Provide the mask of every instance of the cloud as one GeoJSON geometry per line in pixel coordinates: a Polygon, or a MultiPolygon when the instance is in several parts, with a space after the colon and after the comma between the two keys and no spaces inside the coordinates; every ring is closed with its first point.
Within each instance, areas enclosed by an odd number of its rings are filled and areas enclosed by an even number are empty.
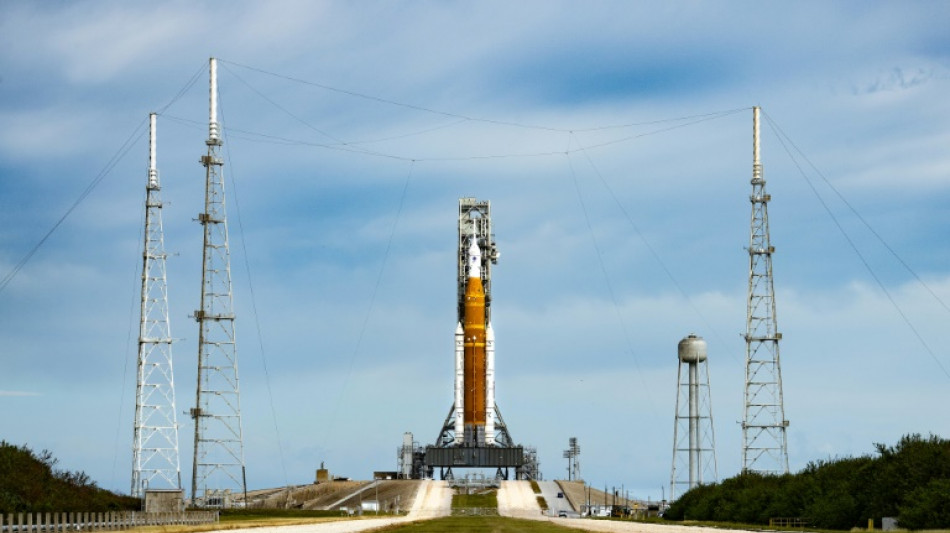
{"type": "MultiPolygon", "coordinates": [[[[192,318],[200,289],[201,229],[193,220],[203,207],[208,55],[219,56],[225,168],[249,480],[254,487],[284,484],[275,460],[283,446],[290,480],[310,481],[313,467],[325,458],[334,471],[360,477],[394,465],[393,450],[408,429],[423,443],[435,436],[451,400],[451,345],[456,311],[454,235],[459,196],[492,200],[494,230],[502,255],[493,280],[501,407],[517,441],[538,446],[547,478],[561,472],[560,453],[571,435],[581,440],[584,477],[658,496],[669,475],[676,341],[692,331],[708,339],[721,475],[738,472],[743,373],[751,146],[750,105],[764,105],[763,154],[768,182],[777,297],[793,469],[828,454],[863,453],[910,430],[943,432],[938,411],[946,384],[933,359],[948,363],[940,341],[945,313],[814,174],[808,174],[874,270],[934,352],[932,359],[871,279],[813,193],[781,142],[791,140],[944,301],[949,301],[945,222],[947,34],[935,14],[891,5],[712,8],[682,3],[653,6],[612,3],[441,4],[237,3],[225,10],[185,3],[133,6],[104,0],[75,7],[11,4],[0,6],[0,120],[10,124],[0,136],[0,266],[15,265],[110,160],[145,114],[175,100],[158,119],[171,323],[179,412],[187,409],[196,379],[197,329],[192,318]],[[732,109],[714,120],[682,119],[732,109]]],[[[141,137],[0,296],[1,388],[12,392],[20,382],[44,393],[29,401],[29,414],[3,423],[9,437],[54,450],[71,469],[84,469],[105,486],[127,490],[147,146],[141,137]],[[105,424],[92,431],[83,424],[94,416],[105,424]]],[[[188,466],[190,420],[182,418],[181,452],[188,466]]]]}

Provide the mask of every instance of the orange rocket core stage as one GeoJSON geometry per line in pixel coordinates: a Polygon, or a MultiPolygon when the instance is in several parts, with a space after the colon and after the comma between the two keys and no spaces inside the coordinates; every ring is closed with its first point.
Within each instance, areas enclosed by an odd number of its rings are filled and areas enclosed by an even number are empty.
{"type": "Polygon", "coordinates": [[[485,295],[480,277],[469,277],[465,293],[464,324],[464,422],[466,426],[484,426],[486,422],[486,352],[485,295]]]}

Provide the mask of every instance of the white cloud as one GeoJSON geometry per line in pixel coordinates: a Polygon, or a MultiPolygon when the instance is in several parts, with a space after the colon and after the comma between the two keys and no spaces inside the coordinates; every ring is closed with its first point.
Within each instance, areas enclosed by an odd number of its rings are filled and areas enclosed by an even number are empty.
{"type": "MultiPolygon", "coordinates": [[[[74,7],[1,7],[0,137],[0,265],[15,264],[112,157],[132,126],[171,99],[211,54],[222,58],[220,77],[226,127],[301,140],[328,142],[309,125],[345,140],[387,139],[364,147],[418,160],[414,163],[316,147],[251,141],[229,131],[225,176],[236,181],[274,403],[291,481],[309,481],[314,467],[325,458],[334,471],[357,476],[394,465],[393,449],[407,429],[424,442],[434,437],[450,403],[450,346],[455,317],[455,216],[460,195],[490,199],[502,258],[495,270],[494,316],[499,348],[499,401],[517,440],[538,446],[546,477],[560,475],[560,451],[572,435],[581,439],[585,478],[658,495],[669,474],[676,341],[692,331],[708,339],[722,476],[738,471],[742,370],[749,204],[751,105],[758,103],[946,301],[950,300],[941,200],[946,174],[945,32],[935,16],[885,4],[859,9],[842,6],[714,8],[685,4],[654,6],[609,3],[582,9],[572,4],[364,4],[288,2],[143,6],[91,1],[74,7]],[[665,124],[569,134],[457,119],[333,92],[244,69],[237,64],[410,104],[469,116],[568,129],[645,122],[743,107],[734,115],[571,155],[445,161],[438,158],[556,152],[657,130],[665,124]],[[413,172],[394,234],[392,227],[410,165],[413,172]],[[235,78],[235,74],[292,114],[290,118],[235,78]]],[[[146,149],[142,138],[0,296],[1,389],[43,391],[6,429],[5,438],[50,449],[107,486],[125,491],[131,427],[131,377],[135,301],[146,149]],[[81,422],[100,410],[109,413],[108,428],[91,432],[81,422]]],[[[770,192],[779,317],[793,468],[827,455],[861,453],[906,431],[947,432],[939,421],[946,380],[852,255],[766,124],[762,148],[770,192]]],[[[196,329],[188,315],[198,304],[201,234],[193,219],[201,209],[207,88],[203,71],[195,84],[159,120],[159,153],[169,257],[169,286],[179,407],[187,406],[195,373],[196,329]]],[[[275,466],[276,446],[234,198],[228,200],[250,480],[257,486],[285,483],[275,466]]],[[[862,233],[871,263],[941,362],[944,312],[862,233]]],[[[182,430],[183,465],[190,463],[190,442],[182,430]]],[[[850,213],[835,210],[846,228],[857,226],[850,213]]]]}

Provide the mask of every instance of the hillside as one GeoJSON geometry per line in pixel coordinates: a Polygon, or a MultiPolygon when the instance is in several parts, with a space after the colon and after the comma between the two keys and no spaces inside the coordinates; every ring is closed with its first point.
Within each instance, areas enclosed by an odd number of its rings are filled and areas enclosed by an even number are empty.
{"type": "Polygon", "coordinates": [[[878,455],[813,462],[796,475],[773,476],[745,473],[717,484],[701,486],[688,492],[671,505],[665,516],[672,520],[705,520],[768,525],[769,518],[788,517],[804,518],[811,527],[843,530],[866,526],[871,518],[880,527],[882,517],[898,517],[900,527],[908,529],[933,529],[950,527],[950,441],[934,436],[925,439],[918,435],[909,435],[902,438],[896,446],[876,445],[878,455]]]}
{"type": "Polygon", "coordinates": [[[46,450],[37,454],[25,446],[16,446],[0,440],[0,513],[25,512],[96,512],[118,510],[139,510],[141,505],[139,499],[118,495],[98,487],[85,473],[55,470],[57,460],[46,450]]]}

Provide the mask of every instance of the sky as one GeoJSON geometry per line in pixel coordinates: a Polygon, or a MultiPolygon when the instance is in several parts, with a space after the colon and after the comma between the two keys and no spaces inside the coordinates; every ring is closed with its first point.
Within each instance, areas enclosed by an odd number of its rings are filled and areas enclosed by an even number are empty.
{"type": "MultiPolygon", "coordinates": [[[[493,268],[493,326],[496,332],[497,400],[515,441],[537,448],[544,479],[565,478],[568,438],[578,437],[582,477],[596,487],[622,487],[636,497],[658,499],[670,485],[678,341],[692,332],[707,339],[719,478],[740,471],[752,152],[752,106],[763,108],[761,145],[769,208],[790,467],[795,472],[813,461],[866,454],[909,433],[950,435],[950,354],[944,337],[950,313],[950,39],[950,5],[943,2],[668,3],[535,1],[505,2],[28,2],[0,3],[0,276],[8,280],[0,292],[0,440],[52,451],[63,469],[84,471],[104,488],[129,491],[149,112],[158,112],[158,164],[162,188],[178,413],[191,407],[196,379],[197,325],[189,316],[199,306],[204,169],[197,161],[206,151],[209,56],[217,59],[248,487],[309,483],[322,461],[336,475],[360,478],[396,467],[396,450],[408,430],[420,444],[433,443],[452,401],[456,217],[460,196],[490,200],[500,260],[493,268]]],[[[190,486],[193,422],[179,414],[181,463],[185,486],[190,486]]]]}

